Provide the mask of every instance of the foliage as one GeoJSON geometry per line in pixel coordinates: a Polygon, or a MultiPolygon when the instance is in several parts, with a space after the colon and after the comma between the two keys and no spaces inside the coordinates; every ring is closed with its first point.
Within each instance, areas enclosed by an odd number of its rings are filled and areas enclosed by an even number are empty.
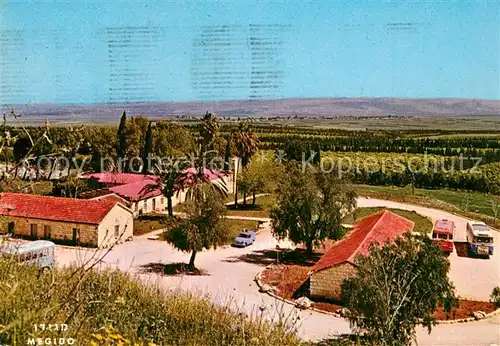
{"type": "Polygon", "coordinates": [[[145,137],[143,150],[142,157],[142,173],[146,174],[152,169],[151,164],[151,157],[153,144],[152,141],[153,141],[152,136],[152,124],[151,120],[148,124],[148,125],[145,137]]]}
{"type": "Polygon", "coordinates": [[[79,193],[83,191],[86,187],[85,182],[79,178],[77,174],[73,173],[60,179],[56,182],[53,188],[53,195],[66,197],[77,198],[79,193]]]}
{"type": "Polygon", "coordinates": [[[500,287],[498,286],[492,290],[491,296],[490,294],[491,302],[492,302],[497,306],[495,307],[500,307],[500,287]]]}
{"type": "Polygon", "coordinates": [[[127,118],[126,112],[124,111],[120,119],[120,120],[117,132],[117,136],[116,155],[117,157],[122,159],[125,157],[126,151],[126,139],[125,134],[127,118]]]}
{"type": "Polygon", "coordinates": [[[194,142],[193,138],[187,129],[183,126],[167,120],[163,120],[158,122],[157,122],[153,129],[153,145],[152,154],[161,158],[164,157],[178,157],[184,155],[185,153],[192,152],[194,148],[194,142]]]}
{"type": "MultiPolygon", "coordinates": [[[[252,194],[252,205],[255,205],[255,198],[256,194],[273,192],[277,186],[276,182],[277,180],[277,175],[281,173],[282,166],[278,165],[271,161],[267,160],[261,160],[258,158],[252,160],[242,171],[238,178],[237,183],[239,189],[252,194]]],[[[244,199],[243,204],[246,205],[246,199],[244,199]]]]}
{"type": "Polygon", "coordinates": [[[293,139],[290,139],[285,141],[283,148],[283,151],[285,155],[284,158],[285,160],[290,161],[302,162],[304,156],[306,159],[309,153],[310,153],[310,149],[309,145],[305,142],[293,139]]]}
{"type": "Polygon", "coordinates": [[[348,183],[335,178],[333,174],[316,173],[311,171],[301,172],[297,167],[291,166],[286,177],[277,189],[277,206],[272,209],[270,215],[272,220],[273,234],[281,239],[287,238],[296,244],[305,243],[308,255],[312,253],[313,245],[317,245],[325,239],[339,239],[344,235],[345,231],[341,224],[341,218],[342,210],[352,210],[356,204],[355,199],[356,195],[352,187],[348,183]]]}
{"type": "MultiPolygon", "coordinates": [[[[242,169],[245,170],[250,161],[251,157],[254,155],[258,148],[258,140],[255,134],[251,131],[249,123],[244,121],[240,121],[237,128],[232,132],[231,137],[231,145],[233,148],[233,152],[240,158],[241,162],[242,169]]],[[[237,197],[238,191],[238,187],[242,187],[243,193],[243,203],[246,204],[247,188],[247,184],[239,185],[241,186],[236,185],[235,198],[235,205],[239,204],[238,203],[237,197]]]]}
{"type": "Polygon", "coordinates": [[[240,121],[237,128],[232,134],[231,141],[234,153],[241,159],[242,166],[246,167],[250,161],[251,158],[255,153],[258,149],[258,145],[259,141],[256,135],[252,131],[248,122],[244,121],[240,121]]]}
{"type": "Polygon", "coordinates": [[[142,160],[138,160],[134,158],[141,158],[142,156],[147,130],[149,122],[147,118],[143,117],[132,117],[127,121],[125,130],[126,148],[126,157],[123,170],[126,172],[134,171],[132,172],[139,172],[142,165],[142,160]]]}
{"type": "Polygon", "coordinates": [[[187,201],[183,207],[183,211],[187,214],[187,219],[176,228],[168,233],[166,240],[171,243],[178,249],[182,251],[191,251],[192,255],[189,264],[189,269],[194,270],[195,266],[194,263],[197,252],[219,246],[224,244],[228,237],[228,230],[223,225],[222,220],[226,212],[226,208],[223,199],[222,195],[206,184],[198,184],[192,187],[192,199],[187,201]]]}
{"type": "Polygon", "coordinates": [[[165,169],[161,169],[159,174],[156,174],[154,182],[146,185],[141,192],[141,194],[146,194],[153,191],[161,190],[163,195],[167,198],[167,206],[168,214],[171,218],[173,215],[173,203],[172,199],[175,194],[179,194],[184,187],[184,183],[187,176],[185,172],[182,167],[174,167],[170,166],[165,169]]]}
{"type": "Polygon", "coordinates": [[[357,271],[354,277],[345,280],[342,285],[342,300],[348,309],[348,318],[357,333],[365,332],[374,345],[408,345],[415,339],[415,327],[421,323],[427,327],[430,333],[434,321],[431,316],[438,306],[446,300],[450,302],[456,299],[453,286],[449,281],[448,276],[450,265],[448,259],[444,257],[438,247],[427,236],[416,236],[406,233],[403,237],[397,238],[393,244],[375,244],[370,247],[369,255],[355,258],[357,271]]]}
{"type": "Polygon", "coordinates": [[[202,118],[202,123],[200,129],[200,144],[203,151],[210,151],[212,150],[219,151],[218,141],[220,137],[220,123],[218,118],[212,113],[207,112],[202,118]]]}
{"type": "MultiPolygon", "coordinates": [[[[281,326],[267,324],[264,320],[267,316],[261,315],[250,318],[240,312],[229,299],[226,306],[216,308],[205,298],[201,298],[178,291],[167,291],[149,282],[150,286],[146,286],[132,279],[128,274],[113,270],[96,270],[72,267],[40,273],[38,268],[0,260],[0,344],[15,345],[27,345],[30,338],[75,338],[78,345],[91,345],[93,341],[98,345],[118,345],[120,340],[125,344],[146,346],[151,343],[159,345],[270,345],[299,345],[291,325],[281,326]],[[44,330],[34,330],[34,324],[57,324],[68,324],[67,331],[44,330]]],[[[93,261],[99,261],[99,254],[93,261]]]]}

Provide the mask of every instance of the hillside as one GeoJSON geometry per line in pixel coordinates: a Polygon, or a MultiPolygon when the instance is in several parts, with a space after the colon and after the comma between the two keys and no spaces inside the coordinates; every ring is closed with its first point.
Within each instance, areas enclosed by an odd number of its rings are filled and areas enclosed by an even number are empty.
{"type": "MultiPolygon", "coordinates": [[[[222,116],[237,116],[241,117],[268,116],[366,116],[411,115],[419,116],[482,115],[500,115],[500,100],[458,99],[410,99],[388,98],[316,98],[312,99],[295,99],[248,101],[194,102],[181,102],[135,103],[88,105],[54,105],[50,104],[26,105],[15,105],[16,111],[27,117],[26,121],[35,122],[47,118],[59,121],[88,121],[105,122],[116,121],[117,117],[125,109],[129,115],[142,115],[155,118],[163,117],[190,116],[198,116],[206,111],[214,112],[222,116]]],[[[2,112],[8,111],[10,105],[2,105],[2,112]]]]}

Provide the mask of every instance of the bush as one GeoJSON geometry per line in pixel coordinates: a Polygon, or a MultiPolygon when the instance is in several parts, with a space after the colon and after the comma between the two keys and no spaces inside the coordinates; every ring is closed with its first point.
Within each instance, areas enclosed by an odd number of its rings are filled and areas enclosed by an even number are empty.
{"type": "Polygon", "coordinates": [[[495,307],[500,307],[500,287],[498,286],[493,289],[491,294],[490,297],[491,302],[495,304],[497,306],[495,307]]]}
{"type": "Polygon", "coordinates": [[[78,345],[98,344],[106,338],[115,337],[116,343],[146,345],[152,344],[165,345],[210,345],[214,344],[237,345],[299,345],[292,328],[264,323],[261,316],[249,318],[242,314],[237,314],[224,307],[220,308],[214,306],[207,300],[176,292],[167,293],[156,286],[146,286],[134,280],[127,274],[114,270],[95,271],[89,268],[69,268],[41,273],[38,268],[0,260],[0,344],[11,344],[26,345],[30,338],[74,338],[78,345]],[[67,331],[35,330],[33,325],[68,324],[67,331]]]}

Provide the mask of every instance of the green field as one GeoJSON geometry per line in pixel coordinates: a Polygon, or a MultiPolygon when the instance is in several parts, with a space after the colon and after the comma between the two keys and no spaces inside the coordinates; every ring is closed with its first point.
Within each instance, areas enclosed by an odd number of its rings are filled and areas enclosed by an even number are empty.
{"type": "MultiPolygon", "coordinates": [[[[436,190],[419,189],[417,188],[414,196],[432,200],[437,200],[451,205],[463,210],[473,212],[479,213],[494,217],[494,208],[492,202],[496,200],[500,204],[500,197],[476,192],[457,191],[444,189],[436,190]]],[[[359,195],[388,194],[395,196],[412,196],[412,191],[411,187],[401,188],[397,187],[377,186],[357,185],[356,188],[359,195]]],[[[500,217],[500,209],[497,216],[500,217]]]]}

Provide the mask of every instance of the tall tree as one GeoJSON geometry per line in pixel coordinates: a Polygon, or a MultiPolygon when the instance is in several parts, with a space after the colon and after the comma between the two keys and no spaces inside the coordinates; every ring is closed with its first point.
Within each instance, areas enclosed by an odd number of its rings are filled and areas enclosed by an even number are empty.
{"type": "Polygon", "coordinates": [[[222,196],[205,184],[201,184],[193,187],[192,192],[194,198],[187,201],[183,208],[188,218],[178,227],[167,233],[167,241],[171,243],[178,249],[182,251],[191,251],[191,255],[188,267],[191,271],[195,270],[195,260],[197,253],[205,249],[215,248],[224,244],[228,237],[228,228],[223,226],[223,218],[226,212],[226,208],[222,196]]]}
{"type": "Polygon", "coordinates": [[[143,150],[143,144],[145,141],[146,134],[149,122],[147,118],[139,116],[140,117],[132,117],[127,121],[126,126],[126,151],[125,160],[126,162],[125,171],[139,173],[141,166],[141,161],[143,150]]]}
{"type": "MultiPolygon", "coordinates": [[[[236,130],[232,133],[231,142],[236,155],[240,158],[242,169],[245,169],[249,162],[251,158],[255,153],[258,149],[258,144],[259,142],[257,136],[251,131],[250,124],[246,121],[240,121],[236,130]]],[[[235,198],[235,207],[238,203],[238,193],[236,185],[235,198]]],[[[244,204],[246,204],[246,189],[243,189],[243,194],[244,204]]]]}
{"type": "Polygon", "coordinates": [[[153,148],[152,150],[155,156],[164,157],[168,156],[175,157],[181,156],[188,152],[192,152],[194,148],[194,139],[185,127],[167,120],[163,120],[156,123],[152,130],[153,134],[153,148]]]}
{"type": "Polygon", "coordinates": [[[158,173],[155,177],[155,181],[145,186],[141,192],[141,194],[146,194],[153,191],[160,190],[167,200],[167,205],[168,215],[173,218],[173,203],[172,199],[174,195],[178,194],[183,190],[186,179],[187,174],[184,168],[188,166],[186,165],[183,166],[175,167],[174,166],[164,167],[161,168],[157,166],[158,173]]]}
{"type": "Polygon", "coordinates": [[[231,162],[231,145],[230,138],[227,138],[226,141],[226,145],[224,163],[224,171],[226,172],[230,172],[231,170],[232,163],[231,162]]]}
{"type": "Polygon", "coordinates": [[[307,254],[312,254],[314,245],[319,245],[324,239],[339,239],[346,233],[341,224],[341,215],[344,210],[351,211],[356,205],[356,194],[351,186],[336,178],[331,174],[308,172],[302,172],[297,166],[290,164],[287,175],[277,190],[277,206],[272,209],[270,213],[273,229],[273,234],[280,239],[288,238],[295,244],[303,243],[306,247],[307,254]]]}
{"type": "Polygon", "coordinates": [[[315,155],[313,162],[315,164],[320,164],[321,162],[321,147],[319,143],[320,142],[316,142],[315,149],[314,147],[315,155]]]}
{"type": "Polygon", "coordinates": [[[205,151],[213,150],[215,149],[214,145],[218,136],[219,136],[220,126],[219,120],[213,113],[206,112],[202,119],[202,122],[200,130],[201,144],[202,150],[205,151]]]}
{"type": "Polygon", "coordinates": [[[150,163],[151,165],[151,156],[153,145],[152,140],[152,122],[150,121],[147,128],[144,144],[142,158],[142,172],[143,174],[147,174],[150,169],[151,171],[150,163]]]}
{"type": "Polygon", "coordinates": [[[187,162],[191,165],[185,171],[185,173],[182,177],[182,186],[186,191],[186,199],[190,200],[198,198],[199,196],[196,192],[197,186],[205,186],[211,188],[216,193],[226,198],[228,194],[228,188],[223,179],[224,175],[221,173],[205,167],[204,152],[199,151],[187,155],[187,162]],[[209,179],[213,175],[217,175],[220,179],[209,179]]]}
{"type": "MultiPolygon", "coordinates": [[[[126,154],[126,130],[127,116],[125,111],[124,111],[120,119],[120,121],[117,133],[117,139],[116,154],[119,161],[124,159],[126,154]]],[[[119,167],[120,172],[122,168],[123,167],[119,167]]]]}
{"type": "Polygon", "coordinates": [[[448,259],[443,256],[439,248],[427,236],[416,236],[406,233],[403,237],[397,238],[393,244],[375,245],[371,247],[367,256],[358,256],[355,260],[357,270],[355,276],[344,281],[342,285],[342,299],[348,310],[348,318],[354,330],[367,336],[366,343],[374,345],[410,345],[415,338],[415,329],[417,325],[422,324],[427,327],[430,333],[433,320],[432,315],[440,303],[445,309],[450,310],[457,305],[454,289],[448,278],[450,266],[448,259]]]}

